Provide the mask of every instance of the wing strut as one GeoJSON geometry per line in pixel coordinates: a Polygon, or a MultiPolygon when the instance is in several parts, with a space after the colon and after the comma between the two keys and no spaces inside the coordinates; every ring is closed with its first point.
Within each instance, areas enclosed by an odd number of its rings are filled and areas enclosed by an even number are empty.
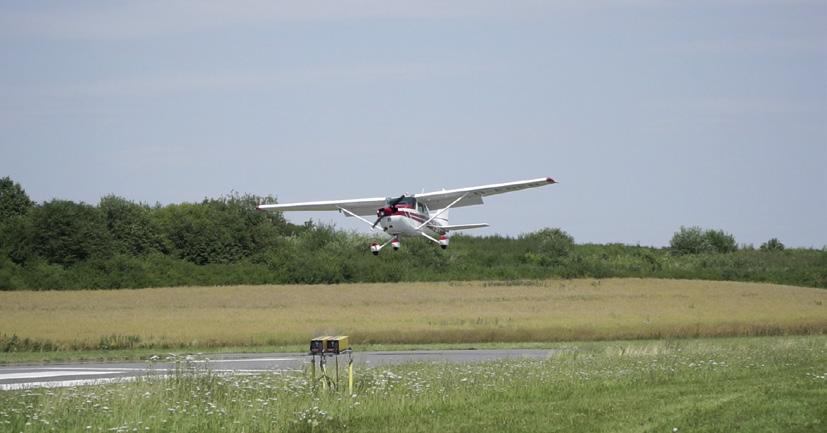
{"type": "Polygon", "coordinates": [[[466,192],[448,205],[446,208],[441,209],[420,225],[416,229],[418,230],[424,227],[433,220],[453,206],[458,203],[462,200],[466,198],[471,192],[466,192]]]}
{"type": "Polygon", "coordinates": [[[441,245],[439,241],[431,236],[423,232],[420,232],[421,235],[425,237],[438,244],[439,245],[441,245]]]}
{"type": "Polygon", "coordinates": [[[382,232],[382,230],[379,230],[373,223],[366,219],[342,207],[337,207],[339,211],[343,212],[350,216],[352,216],[364,222],[369,225],[370,225],[372,230],[376,230],[382,232]]]}

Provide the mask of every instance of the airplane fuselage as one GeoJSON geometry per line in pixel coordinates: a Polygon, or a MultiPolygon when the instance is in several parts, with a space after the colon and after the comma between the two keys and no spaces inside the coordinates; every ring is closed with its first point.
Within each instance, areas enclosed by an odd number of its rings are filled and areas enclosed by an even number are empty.
{"type": "Polygon", "coordinates": [[[420,212],[415,209],[404,207],[399,207],[392,214],[382,217],[379,223],[380,227],[389,235],[410,236],[420,236],[423,232],[433,237],[437,237],[444,233],[444,231],[440,231],[438,227],[447,224],[447,220],[441,217],[435,218],[426,225],[420,229],[418,227],[430,218],[430,214],[420,212]]]}

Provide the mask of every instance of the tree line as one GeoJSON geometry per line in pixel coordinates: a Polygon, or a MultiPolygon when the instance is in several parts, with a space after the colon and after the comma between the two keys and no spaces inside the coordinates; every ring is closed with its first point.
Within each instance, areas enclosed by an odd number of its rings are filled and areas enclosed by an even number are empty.
{"type": "Polygon", "coordinates": [[[278,213],[255,211],[257,202],[275,202],[274,198],[237,194],[190,203],[159,205],[136,203],[114,195],[104,196],[96,205],[56,199],[40,203],[33,202],[20,184],[7,177],[0,179],[0,290],[39,289],[87,289],[278,283],[322,283],[596,277],[654,277],[765,281],[827,288],[827,251],[808,249],[786,249],[778,239],[769,240],[758,248],[738,246],[733,236],[720,230],[680,227],[666,249],[616,244],[578,244],[562,229],[548,228],[516,237],[489,236],[485,237],[456,236],[450,248],[444,251],[422,239],[407,239],[401,251],[385,253],[377,259],[367,252],[372,237],[310,222],[302,225],[290,224],[278,213]]]}

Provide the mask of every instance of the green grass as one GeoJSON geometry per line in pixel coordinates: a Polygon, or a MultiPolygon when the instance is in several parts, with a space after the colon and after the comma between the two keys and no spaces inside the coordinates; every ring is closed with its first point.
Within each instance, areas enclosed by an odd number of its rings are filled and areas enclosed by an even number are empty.
{"type": "Polygon", "coordinates": [[[804,336],[585,343],[568,344],[566,350],[547,360],[515,360],[474,364],[413,364],[368,368],[358,366],[355,395],[314,389],[304,373],[224,376],[182,368],[177,375],[96,387],[0,392],[0,431],[50,432],[158,431],[169,432],[274,431],[297,432],[352,431],[439,432],[535,432],[821,432],[827,425],[827,336],[804,336]]]}

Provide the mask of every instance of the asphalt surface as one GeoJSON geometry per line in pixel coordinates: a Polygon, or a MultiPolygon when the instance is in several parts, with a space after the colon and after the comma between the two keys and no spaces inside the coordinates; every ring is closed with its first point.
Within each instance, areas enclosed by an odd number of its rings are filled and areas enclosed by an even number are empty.
{"type": "MultiPolygon", "coordinates": [[[[38,365],[16,365],[0,366],[0,390],[91,385],[130,380],[147,375],[161,376],[172,373],[177,368],[187,365],[193,368],[228,374],[253,374],[277,371],[301,371],[310,361],[310,355],[291,353],[257,353],[253,354],[208,354],[200,356],[177,357],[178,363],[173,359],[160,358],[154,361],[130,362],[54,363],[38,365]]],[[[520,358],[545,359],[553,355],[554,350],[516,349],[512,350],[447,350],[368,352],[353,352],[354,366],[367,366],[394,363],[423,362],[450,362],[461,363],[520,358]]],[[[347,355],[341,355],[340,362],[347,363],[347,355]]],[[[333,365],[334,360],[329,358],[328,365],[333,365]]]]}

